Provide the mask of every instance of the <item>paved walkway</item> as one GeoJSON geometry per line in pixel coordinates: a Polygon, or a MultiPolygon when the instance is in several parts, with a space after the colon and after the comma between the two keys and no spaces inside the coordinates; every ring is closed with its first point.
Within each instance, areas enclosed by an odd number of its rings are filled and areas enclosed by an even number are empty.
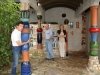
{"type": "MultiPolygon", "coordinates": [[[[100,73],[96,74],[92,73],[89,74],[86,68],[88,63],[88,58],[83,54],[85,53],[79,52],[70,52],[70,53],[69,57],[65,60],[63,60],[59,57],[56,57],[54,61],[50,60],[46,60],[44,59],[45,57],[40,54],[42,53],[36,53],[38,52],[34,53],[33,52],[33,51],[30,52],[30,56],[31,60],[30,58],[32,69],[32,75],[100,75],[100,73]]],[[[5,71],[2,73],[0,73],[0,75],[10,75],[10,71],[5,71]]],[[[19,65],[18,69],[19,67],[18,74],[16,75],[20,75],[20,65],[19,65]]]]}
{"type": "Polygon", "coordinates": [[[33,71],[32,75],[86,75],[85,72],[86,74],[86,70],[87,62],[88,62],[86,57],[81,53],[80,54],[78,53],[70,53],[69,57],[65,60],[63,60],[60,58],[59,57],[55,58],[55,60],[54,61],[50,60],[45,60],[45,59],[40,57],[36,58],[33,57],[31,60],[32,70],[33,68],[32,73],[33,71]]]}

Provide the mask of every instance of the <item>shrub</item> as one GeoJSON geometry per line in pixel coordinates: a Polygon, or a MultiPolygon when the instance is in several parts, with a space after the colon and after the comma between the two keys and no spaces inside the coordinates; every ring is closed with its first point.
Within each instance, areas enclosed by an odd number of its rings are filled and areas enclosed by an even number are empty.
{"type": "Polygon", "coordinates": [[[12,28],[15,24],[17,20],[19,20],[20,17],[18,16],[20,16],[18,11],[19,9],[19,4],[17,4],[13,1],[15,0],[0,0],[0,69],[2,69],[6,66],[10,65],[12,57],[11,44],[11,36],[12,28]]]}

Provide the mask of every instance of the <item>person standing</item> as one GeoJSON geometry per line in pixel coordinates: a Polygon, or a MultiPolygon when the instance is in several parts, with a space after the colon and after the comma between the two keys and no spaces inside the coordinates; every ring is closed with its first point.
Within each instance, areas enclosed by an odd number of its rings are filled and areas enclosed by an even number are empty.
{"type": "Polygon", "coordinates": [[[12,49],[13,59],[12,66],[11,75],[16,75],[16,69],[18,65],[18,62],[21,51],[21,46],[30,42],[30,40],[29,40],[26,42],[22,42],[21,39],[21,32],[23,29],[24,23],[22,22],[18,22],[16,25],[15,29],[12,31],[11,35],[12,49]]]}
{"type": "Polygon", "coordinates": [[[46,59],[51,60],[49,59],[54,60],[53,45],[53,41],[52,38],[53,40],[53,35],[52,31],[49,26],[50,25],[46,24],[45,29],[45,40],[46,52],[46,59]]]}
{"type": "Polygon", "coordinates": [[[67,52],[68,54],[67,50],[66,46],[67,48],[66,44],[67,40],[66,37],[67,33],[65,29],[64,31],[64,25],[60,25],[59,29],[60,28],[61,29],[57,30],[58,38],[59,43],[58,41],[59,47],[60,56],[62,59],[66,59],[64,58],[68,55],[67,52]]]}

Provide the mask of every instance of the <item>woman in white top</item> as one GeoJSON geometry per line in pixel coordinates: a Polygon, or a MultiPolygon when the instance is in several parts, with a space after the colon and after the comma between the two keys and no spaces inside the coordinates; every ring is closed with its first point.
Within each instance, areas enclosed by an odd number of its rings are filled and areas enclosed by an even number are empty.
{"type": "Polygon", "coordinates": [[[66,37],[67,33],[65,29],[64,31],[64,25],[60,25],[60,27],[58,28],[61,28],[57,31],[58,35],[58,37],[59,43],[58,41],[59,45],[60,57],[64,59],[66,56],[66,44],[67,40],[66,37]]]}

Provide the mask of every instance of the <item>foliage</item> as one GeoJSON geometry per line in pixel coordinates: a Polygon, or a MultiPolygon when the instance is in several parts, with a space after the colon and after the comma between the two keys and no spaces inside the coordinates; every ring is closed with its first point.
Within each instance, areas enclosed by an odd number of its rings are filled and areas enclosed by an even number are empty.
{"type": "Polygon", "coordinates": [[[11,39],[10,41],[11,35],[10,37],[12,30],[12,28],[15,24],[17,20],[19,20],[20,17],[18,16],[20,16],[18,11],[19,9],[19,4],[17,4],[13,1],[15,0],[0,0],[0,69],[3,69],[6,65],[10,65],[12,57],[11,44],[11,39]]]}

